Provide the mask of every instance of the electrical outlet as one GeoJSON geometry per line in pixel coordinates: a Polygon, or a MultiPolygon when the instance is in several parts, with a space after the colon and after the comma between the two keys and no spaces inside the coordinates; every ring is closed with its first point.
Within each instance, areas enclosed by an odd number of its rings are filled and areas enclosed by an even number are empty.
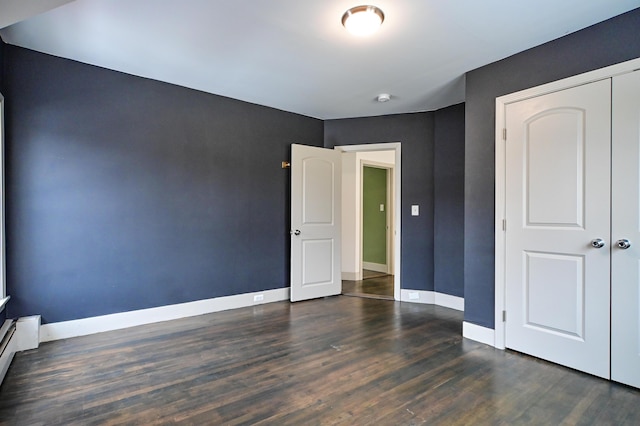
{"type": "Polygon", "coordinates": [[[254,295],[254,302],[260,302],[264,300],[264,295],[262,294],[256,294],[258,295],[254,295]]]}
{"type": "Polygon", "coordinates": [[[409,295],[409,299],[411,300],[415,300],[419,299],[419,293],[415,292],[410,292],[409,295]]]}

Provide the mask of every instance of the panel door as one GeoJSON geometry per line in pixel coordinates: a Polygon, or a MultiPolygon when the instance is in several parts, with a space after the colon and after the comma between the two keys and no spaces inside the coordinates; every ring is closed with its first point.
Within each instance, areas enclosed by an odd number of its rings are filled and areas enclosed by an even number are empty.
{"type": "Polygon", "coordinates": [[[509,104],[506,109],[507,136],[506,147],[506,309],[506,347],[606,378],[610,376],[610,253],[610,100],[611,92],[610,79],[509,104]],[[603,248],[592,247],[591,240],[602,239],[603,248]]]}
{"type": "Polygon", "coordinates": [[[298,301],[340,294],[342,289],[341,272],[341,164],[340,151],[293,144],[292,149],[291,174],[291,283],[290,301],[298,301]]]}
{"type": "Polygon", "coordinates": [[[611,378],[616,381],[640,388],[640,274],[640,175],[639,171],[640,151],[640,71],[613,78],[612,179],[612,237],[613,241],[612,254],[612,274],[611,291],[612,297],[611,378]],[[617,242],[624,239],[629,240],[631,246],[626,249],[623,240],[619,248],[617,242]]]}

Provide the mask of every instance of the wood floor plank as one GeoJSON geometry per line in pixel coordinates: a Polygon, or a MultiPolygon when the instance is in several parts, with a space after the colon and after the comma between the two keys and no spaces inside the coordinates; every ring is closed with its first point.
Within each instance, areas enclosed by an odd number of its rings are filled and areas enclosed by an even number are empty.
{"type": "Polygon", "coordinates": [[[0,425],[154,425],[175,424],[198,425],[385,425],[616,424],[640,424],[640,391],[513,352],[498,350],[461,337],[462,313],[434,306],[340,296],[292,304],[281,302],[43,344],[38,349],[17,354],[0,389],[0,425]]]}

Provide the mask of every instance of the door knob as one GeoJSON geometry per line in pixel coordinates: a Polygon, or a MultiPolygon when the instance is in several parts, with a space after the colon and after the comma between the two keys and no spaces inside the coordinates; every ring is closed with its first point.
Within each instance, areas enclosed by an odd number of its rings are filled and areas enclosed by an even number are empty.
{"type": "Polygon", "coordinates": [[[621,239],[616,242],[617,247],[621,249],[625,249],[625,250],[631,247],[631,243],[629,240],[625,239],[621,239]]]}
{"type": "Polygon", "coordinates": [[[597,238],[598,239],[593,239],[591,242],[591,246],[595,248],[601,248],[605,246],[605,243],[603,239],[597,238]]]}
{"type": "Polygon", "coordinates": [[[295,235],[297,236],[301,234],[301,231],[296,229],[294,232],[293,230],[289,232],[291,233],[289,234],[295,235]]]}

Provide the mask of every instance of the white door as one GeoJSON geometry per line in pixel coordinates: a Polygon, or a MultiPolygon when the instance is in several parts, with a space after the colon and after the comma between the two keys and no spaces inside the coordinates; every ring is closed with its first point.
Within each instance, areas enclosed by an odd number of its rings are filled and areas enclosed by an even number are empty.
{"type": "Polygon", "coordinates": [[[291,302],[340,294],[342,289],[341,276],[341,151],[292,144],[291,175],[291,287],[290,298],[291,302]]]}
{"type": "MultiPolygon", "coordinates": [[[[640,266],[640,175],[639,171],[640,151],[640,71],[613,78],[612,179],[612,273],[611,290],[612,294],[611,379],[640,388],[640,292],[639,288],[640,280],[639,272],[640,266]],[[630,247],[625,249],[618,246],[618,240],[629,240],[630,247]]],[[[624,241],[620,241],[620,246],[625,247],[624,241]]]]}
{"type": "Polygon", "coordinates": [[[509,104],[506,108],[507,137],[506,150],[506,347],[606,378],[610,376],[610,158],[611,84],[609,79],[509,104]],[[600,249],[592,246],[591,241],[601,239],[605,245],[600,249]]]}

